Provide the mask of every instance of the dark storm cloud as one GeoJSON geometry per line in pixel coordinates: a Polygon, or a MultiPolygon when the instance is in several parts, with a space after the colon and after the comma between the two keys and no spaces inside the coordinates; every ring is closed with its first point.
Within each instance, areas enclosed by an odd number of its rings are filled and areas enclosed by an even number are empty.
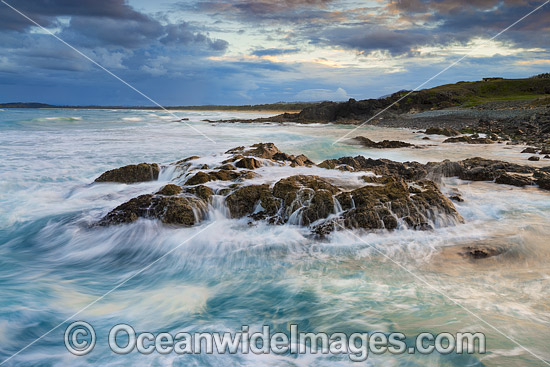
{"type": "MultiPolygon", "coordinates": [[[[138,12],[126,4],[126,0],[19,0],[12,5],[20,11],[44,26],[61,26],[63,30],[60,37],[74,44],[86,47],[118,46],[126,48],[135,48],[148,46],[159,40],[165,45],[182,46],[197,46],[213,51],[225,51],[228,45],[225,40],[213,39],[186,23],[164,25],[158,20],[148,15],[138,12]],[[71,17],[68,27],[60,25],[58,17],[71,17]]],[[[0,3],[0,29],[22,32],[26,32],[33,24],[23,17],[4,5],[0,3]]]]}
{"type": "MultiPolygon", "coordinates": [[[[48,0],[8,0],[7,2],[15,8],[45,26],[49,26],[55,23],[55,17],[60,16],[72,16],[105,17],[115,19],[125,19],[139,21],[146,19],[147,17],[128,6],[124,0],[48,0]]],[[[33,24],[3,4],[0,4],[1,9],[0,14],[0,29],[7,29],[23,31],[33,24]]]]}

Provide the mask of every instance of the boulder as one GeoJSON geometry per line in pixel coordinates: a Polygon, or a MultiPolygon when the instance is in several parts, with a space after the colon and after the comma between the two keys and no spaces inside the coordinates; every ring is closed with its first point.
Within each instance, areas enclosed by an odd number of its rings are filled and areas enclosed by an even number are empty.
{"type": "Polygon", "coordinates": [[[529,147],[525,149],[520,153],[524,153],[535,154],[537,153],[537,150],[536,149],[532,147],[529,147]]]}
{"type": "Polygon", "coordinates": [[[157,180],[160,172],[160,168],[158,164],[141,163],[136,165],[129,165],[108,171],[104,173],[95,180],[95,182],[107,182],[130,183],[136,183],[157,180]]]}
{"type": "Polygon", "coordinates": [[[530,161],[540,161],[540,157],[538,156],[532,156],[527,159],[530,161]]]}

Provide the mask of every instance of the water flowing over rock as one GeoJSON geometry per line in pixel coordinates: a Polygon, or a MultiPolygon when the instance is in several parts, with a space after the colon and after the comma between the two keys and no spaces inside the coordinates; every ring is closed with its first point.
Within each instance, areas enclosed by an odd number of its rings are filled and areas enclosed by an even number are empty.
{"type": "MultiPolygon", "coordinates": [[[[257,172],[250,170],[270,166],[314,166],[313,162],[303,155],[295,156],[281,152],[273,143],[261,143],[250,146],[232,149],[220,156],[219,169],[212,170],[196,156],[173,164],[184,172],[176,175],[179,184],[167,183],[154,194],[142,195],[132,199],[109,212],[98,224],[103,225],[130,223],[140,218],[156,219],[166,224],[192,226],[206,218],[209,208],[226,207],[222,210],[229,218],[248,218],[252,221],[265,220],[269,223],[307,226],[316,234],[322,236],[340,228],[372,230],[393,230],[404,228],[427,230],[441,226],[456,225],[464,221],[449,198],[443,195],[436,184],[441,178],[455,176],[465,180],[487,181],[518,186],[537,185],[542,189],[550,190],[550,168],[540,168],[481,158],[472,158],[457,162],[446,161],[423,164],[416,162],[396,162],[385,159],[373,159],[360,156],[326,160],[318,165],[319,168],[341,170],[343,175],[351,175],[355,172],[365,172],[362,186],[347,186],[343,181],[332,178],[334,174],[319,175],[319,169],[315,168],[316,175],[298,174],[280,177],[275,181],[270,181],[257,172]],[[193,164],[188,162],[198,160],[193,164]]],[[[148,174],[155,165],[128,166],[106,172],[103,179],[135,180],[147,168],[148,174]]],[[[461,202],[461,197],[450,194],[456,202],[461,202]]]]}
{"type": "Polygon", "coordinates": [[[94,182],[106,182],[129,183],[136,183],[140,182],[153,181],[158,179],[160,168],[158,164],[141,163],[136,165],[130,165],[107,171],[97,178],[94,182]]]}

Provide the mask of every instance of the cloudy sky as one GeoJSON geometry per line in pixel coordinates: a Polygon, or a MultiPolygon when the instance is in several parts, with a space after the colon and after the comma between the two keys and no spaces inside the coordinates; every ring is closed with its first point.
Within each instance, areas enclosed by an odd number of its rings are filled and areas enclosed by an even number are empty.
{"type": "MultiPolygon", "coordinates": [[[[544,2],[523,0],[364,0],[182,0],[5,0],[11,5],[163,105],[226,104],[249,104],[285,101],[304,101],[360,99],[382,96],[400,90],[414,88],[468,52],[471,56],[427,85],[431,86],[463,80],[476,80],[487,76],[524,77],[550,71],[550,3],[495,40],[487,43],[490,38],[544,2]]],[[[33,101],[58,104],[149,105],[148,101],[0,2],[0,102],[33,101]]]]}

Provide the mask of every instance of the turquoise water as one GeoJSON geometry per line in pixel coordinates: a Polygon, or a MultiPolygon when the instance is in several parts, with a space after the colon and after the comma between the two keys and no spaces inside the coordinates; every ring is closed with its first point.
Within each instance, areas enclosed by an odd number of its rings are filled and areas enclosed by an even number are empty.
{"type": "MultiPolygon", "coordinates": [[[[237,331],[245,324],[255,331],[268,324],[273,330],[288,331],[290,324],[298,324],[301,330],[316,332],[403,332],[411,339],[421,332],[479,331],[487,334],[487,355],[371,355],[363,366],[540,366],[539,360],[372,249],[377,248],[539,356],[550,360],[550,279],[548,239],[550,235],[550,194],[534,188],[521,189],[487,183],[468,183],[453,179],[445,180],[443,190],[459,189],[466,201],[456,206],[467,222],[462,225],[425,232],[403,231],[372,233],[336,233],[322,242],[312,239],[307,229],[291,226],[248,225],[246,220],[225,219],[222,210],[214,210],[207,221],[193,228],[171,228],[146,219],[126,226],[95,228],[88,226],[119,204],[137,195],[154,191],[173,179],[169,171],[161,174],[160,181],[133,185],[112,184],[92,185],[93,180],[106,169],[144,161],[166,164],[190,155],[213,156],[232,147],[270,141],[288,153],[304,153],[315,161],[349,155],[424,161],[479,155],[519,162],[521,147],[496,146],[481,150],[477,147],[448,145],[415,150],[371,151],[348,145],[331,145],[334,140],[349,131],[351,127],[250,124],[208,124],[200,120],[265,116],[261,114],[218,112],[176,112],[217,143],[213,144],[167,113],[138,111],[30,110],[0,110],[0,363],[139,270],[157,260],[206,226],[212,226],[77,316],[93,325],[98,335],[97,347],[87,356],[77,357],[68,353],[62,341],[65,324],[6,362],[6,366],[331,366],[352,365],[347,356],[307,355],[138,355],[117,355],[108,350],[106,337],[111,326],[124,322],[141,331],[237,331]],[[474,265],[447,252],[454,246],[483,242],[514,245],[512,255],[474,265]]],[[[359,131],[376,140],[392,137],[420,144],[429,144],[411,131],[369,128],[359,131]]]]}

